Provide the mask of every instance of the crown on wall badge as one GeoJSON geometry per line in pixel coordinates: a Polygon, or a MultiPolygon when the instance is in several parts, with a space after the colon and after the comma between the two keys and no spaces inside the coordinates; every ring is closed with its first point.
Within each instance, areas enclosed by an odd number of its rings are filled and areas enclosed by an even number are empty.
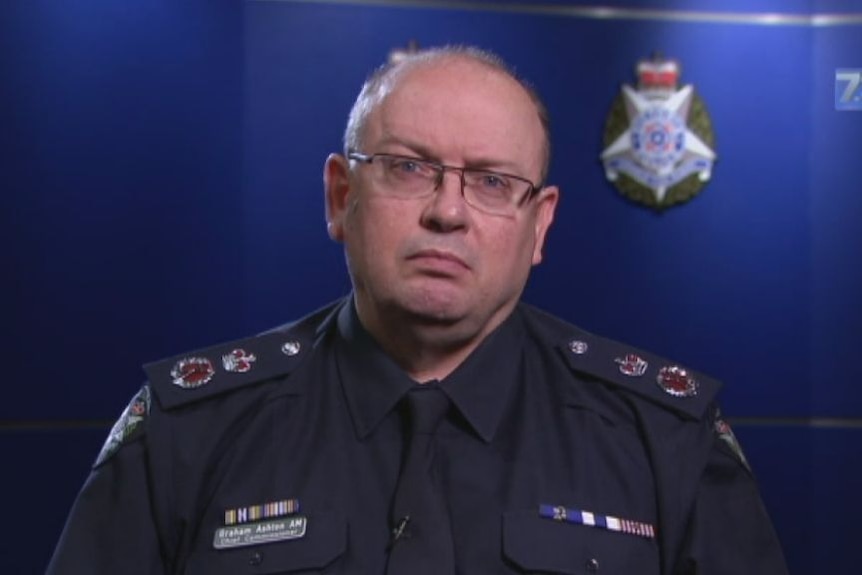
{"type": "Polygon", "coordinates": [[[390,50],[388,57],[388,62],[390,65],[394,65],[419,52],[419,46],[416,40],[411,39],[406,47],[396,47],[390,50]]]}
{"type": "Polygon", "coordinates": [[[631,200],[659,210],[687,201],[699,193],[710,178],[715,157],[712,125],[704,104],[691,84],[679,88],[680,67],[678,62],[655,56],[637,63],[638,84],[636,89],[624,84],[608,115],[603,136],[604,148],[601,157],[607,179],[613,183],[622,194],[631,200]]]}

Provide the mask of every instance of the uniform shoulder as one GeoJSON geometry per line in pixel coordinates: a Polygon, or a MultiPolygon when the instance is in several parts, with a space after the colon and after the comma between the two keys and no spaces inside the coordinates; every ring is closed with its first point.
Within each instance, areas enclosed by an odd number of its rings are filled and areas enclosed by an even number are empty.
{"type": "Polygon", "coordinates": [[[324,331],[342,302],[338,301],[330,304],[294,322],[289,323],[255,336],[219,344],[166,358],[144,365],[150,386],[162,409],[170,409],[288,374],[296,368],[308,354],[318,334],[324,331]]]}
{"type": "Polygon", "coordinates": [[[558,349],[565,363],[574,374],[589,381],[595,381],[611,387],[617,388],[670,410],[694,419],[703,419],[721,387],[720,382],[680,364],[620,342],[595,335],[533,306],[521,304],[526,323],[542,342],[558,349]]]}

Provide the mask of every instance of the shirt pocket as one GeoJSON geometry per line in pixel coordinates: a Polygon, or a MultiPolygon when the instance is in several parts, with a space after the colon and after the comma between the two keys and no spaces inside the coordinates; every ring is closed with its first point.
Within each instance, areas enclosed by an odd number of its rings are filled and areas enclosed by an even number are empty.
{"type": "Polygon", "coordinates": [[[305,534],[299,538],[224,549],[217,549],[210,547],[192,554],[189,558],[185,575],[272,575],[299,572],[309,573],[321,570],[338,559],[345,552],[347,543],[347,526],[345,517],[340,514],[323,512],[308,515],[305,534]]]}
{"type": "Polygon", "coordinates": [[[568,523],[540,517],[536,511],[520,511],[503,514],[503,555],[525,573],[554,573],[570,575],[658,575],[660,567],[658,547],[654,539],[605,529],[598,527],[568,523]]]}

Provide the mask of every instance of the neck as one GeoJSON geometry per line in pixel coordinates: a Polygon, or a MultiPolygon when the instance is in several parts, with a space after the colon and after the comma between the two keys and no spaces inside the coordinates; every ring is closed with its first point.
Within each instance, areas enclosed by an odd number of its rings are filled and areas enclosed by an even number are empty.
{"type": "Polygon", "coordinates": [[[498,310],[491,319],[478,326],[465,325],[464,323],[437,323],[413,316],[400,310],[384,311],[372,306],[365,307],[356,299],[357,313],[362,324],[387,354],[415,381],[420,382],[443,379],[453,372],[512,311],[514,305],[498,310]]]}

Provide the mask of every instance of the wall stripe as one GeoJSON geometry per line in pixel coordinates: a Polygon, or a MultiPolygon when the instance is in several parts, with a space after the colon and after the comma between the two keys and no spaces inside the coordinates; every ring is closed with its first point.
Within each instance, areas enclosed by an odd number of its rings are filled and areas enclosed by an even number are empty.
{"type": "Polygon", "coordinates": [[[471,11],[544,15],[597,20],[625,20],[768,26],[817,27],[853,26],[862,25],[862,13],[836,13],[804,14],[727,12],[649,9],[590,6],[572,6],[541,4],[516,4],[485,2],[469,2],[422,0],[247,0],[247,2],[256,2],[360,6],[373,7],[439,9],[462,11],[471,11]]]}
{"type": "MultiPolygon", "coordinates": [[[[791,427],[825,429],[862,429],[862,418],[805,417],[728,417],[727,421],[735,427],[791,427]]],[[[16,421],[0,421],[0,432],[9,431],[49,430],[68,429],[100,429],[109,430],[114,424],[113,420],[20,420],[16,421]]]]}
{"type": "Polygon", "coordinates": [[[856,418],[803,417],[796,418],[790,417],[783,418],[763,417],[727,417],[727,421],[735,427],[804,427],[820,429],[862,429],[862,419],[856,418]]]}
{"type": "Polygon", "coordinates": [[[0,432],[9,431],[27,431],[50,430],[75,429],[103,429],[107,432],[113,425],[115,421],[101,420],[18,420],[14,421],[0,421],[0,432]]]}

